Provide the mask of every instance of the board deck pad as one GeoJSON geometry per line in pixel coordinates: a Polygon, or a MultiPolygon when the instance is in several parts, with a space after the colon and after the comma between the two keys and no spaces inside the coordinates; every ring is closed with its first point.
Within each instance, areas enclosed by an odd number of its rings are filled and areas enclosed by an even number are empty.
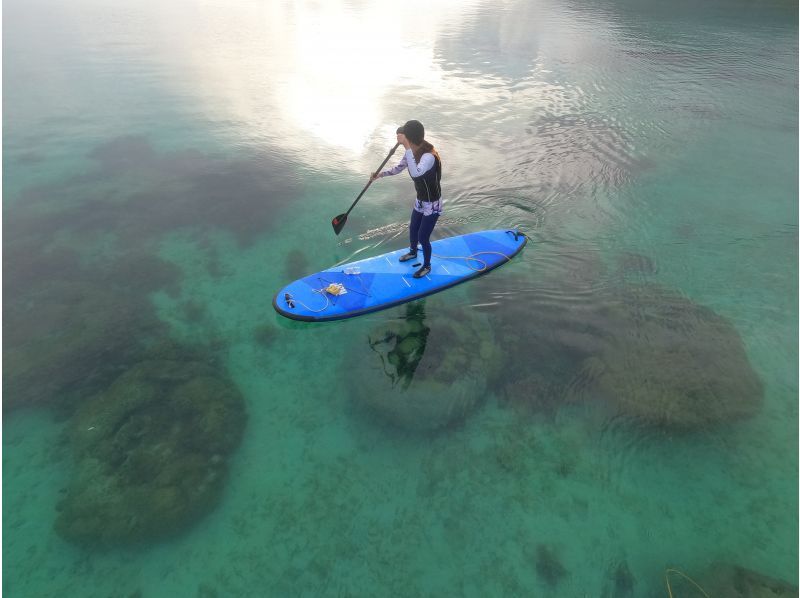
{"type": "Polygon", "coordinates": [[[486,273],[510,260],[526,245],[527,237],[516,230],[488,230],[432,241],[433,254],[431,274],[417,280],[412,274],[419,269],[423,260],[422,251],[418,250],[418,258],[399,263],[399,257],[408,252],[406,248],[364,259],[339,265],[292,282],[276,293],[272,303],[278,313],[290,319],[305,321],[326,321],[344,319],[384,309],[427,296],[486,273]],[[323,290],[331,285],[341,285],[345,292],[339,295],[323,290]],[[476,257],[480,262],[465,258],[476,257]]]}

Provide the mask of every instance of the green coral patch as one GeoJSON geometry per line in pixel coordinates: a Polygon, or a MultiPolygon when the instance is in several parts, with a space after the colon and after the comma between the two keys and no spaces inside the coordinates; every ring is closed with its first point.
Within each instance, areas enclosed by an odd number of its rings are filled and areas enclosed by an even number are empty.
{"type": "Polygon", "coordinates": [[[67,540],[91,546],[135,543],[177,533],[211,510],[219,501],[227,470],[226,459],[241,440],[246,418],[243,400],[236,387],[211,366],[203,362],[168,360],[140,362],[123,374],[105,391],[85,402],[72,419],[70,437],[76,464],[76,473],[60,506],[55,528],[67,540]]]}

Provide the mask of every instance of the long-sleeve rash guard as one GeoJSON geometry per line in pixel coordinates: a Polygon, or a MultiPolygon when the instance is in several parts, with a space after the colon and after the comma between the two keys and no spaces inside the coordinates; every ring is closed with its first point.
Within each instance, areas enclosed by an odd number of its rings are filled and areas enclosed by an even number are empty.
{"type": "MultiPolygon", "coordinates": [[[[417,164],[412,150],[408,149],[398,164],[391,168],[380,173],[378,177],[393,176],[407,168],[412,178],[421,176],[435,166],[436,160],[432,153],[424,153],[417,164]]],[[[434,214],[441,214],[442,210],[442,198],[432,202],[422,201],[418,198],[416,198],[414,210],[421,213],[426,216],[434,214]]]]}

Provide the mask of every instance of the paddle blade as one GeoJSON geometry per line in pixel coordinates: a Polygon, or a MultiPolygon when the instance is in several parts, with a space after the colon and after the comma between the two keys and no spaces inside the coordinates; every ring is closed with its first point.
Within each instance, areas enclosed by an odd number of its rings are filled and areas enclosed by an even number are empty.
{"type": "Polygon", "coordinates": [[[347,214],[340,214],[332,219],[332,224],[335,234],[338,235],[343,228],[346,222],[347,218],[347,214]]]}

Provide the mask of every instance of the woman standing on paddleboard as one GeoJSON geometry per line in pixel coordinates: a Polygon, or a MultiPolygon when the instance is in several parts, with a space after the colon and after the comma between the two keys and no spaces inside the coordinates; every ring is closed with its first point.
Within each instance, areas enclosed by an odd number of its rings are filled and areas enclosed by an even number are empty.
{"type": "Polygon", "coordinates": [[[415,186],[416,197],[409,225],[410,251],[398,259],[403,262],[417,258],[418,243],[422,245],[424,260],[422,267],[413,274],[416,279],[430,274],[432,249],[430,241],[431,234],[441,212],[441,160],[433,146],[424,139],[424,126],[418,120],[410,120],[397,130],[397,142],[406,148],[405,154],[399,163],[391,169],[378,173],[373,173],[370,180],[395,175],[407,168],[415,186]]]}

